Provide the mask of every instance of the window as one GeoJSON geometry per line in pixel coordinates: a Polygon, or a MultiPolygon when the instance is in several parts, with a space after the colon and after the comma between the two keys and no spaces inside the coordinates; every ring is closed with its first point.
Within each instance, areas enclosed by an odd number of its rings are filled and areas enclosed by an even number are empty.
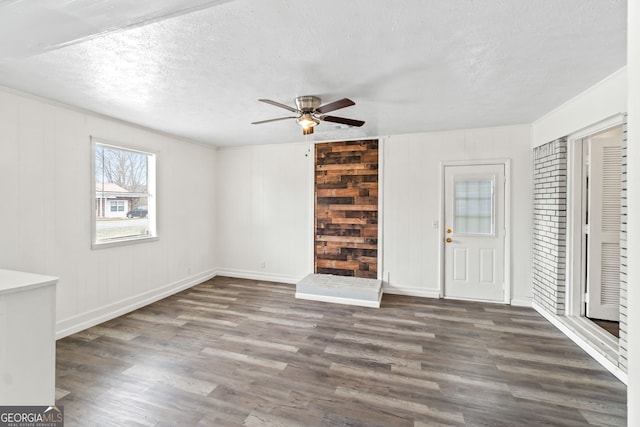
{"type": "Polygon", "coordinates": [[[456,233],[463,234],[493,234],[493,180],[489,179],[474,179],[470,180],[461,180],[455,182],[455,194],[454,217],[456,233]]]}
{"type": "Polygon", "coordinates": [[[152,239],[156,237],[155,180],[155,154],[149,153],[115,145],[92,139],[93,155],[93,181],[95,192],[92,203],[94,215],[93,228],[93,248],[104,247],[130,242],[152,239]]]}
{"type": "Polygon", "coordinates": [[[110,201],[110,208],[111,212],[124,212],[125,205],[125,201],[123,200],[118,200],[114,201],[110,201]]]}

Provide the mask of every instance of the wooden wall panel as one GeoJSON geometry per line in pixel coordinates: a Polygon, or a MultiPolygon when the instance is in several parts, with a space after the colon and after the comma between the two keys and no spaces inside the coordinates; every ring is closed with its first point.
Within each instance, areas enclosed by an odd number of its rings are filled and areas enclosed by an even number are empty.
{"type": "Polygon", "coordinates": [[[378,140],[361,140],[315,144],[315,272],[319,273],[370,278],[377,278],[378,228],[378,140]]]}

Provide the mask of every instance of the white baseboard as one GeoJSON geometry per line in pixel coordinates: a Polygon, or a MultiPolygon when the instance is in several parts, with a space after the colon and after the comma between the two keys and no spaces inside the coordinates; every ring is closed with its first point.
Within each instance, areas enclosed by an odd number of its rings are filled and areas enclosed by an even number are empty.
{"type": "Polygon", "coordinates": [[[510,303],[512,305],[510,306],[527,307],[532,307],[533,302],[532,298],[513,298],[510,303]]]}
{"type": "Polygon", "coordinates": [[[387,283],[383,283],[383,292],[388,294],[392,294],[410,296],[418,297],[435,298],[437,299],[441,297],[439,290],[428,290],[417,288],[402,287],[390,285],[387,283]]]}
{"type": "Polygon", "coordinates": [[[246,270],[226,269],[216,269],[216,276],[223,276],[235,278],[256,280],[272,282],[277,282],[291,284],[295,284],[301,280],[304,276],[294,276],[260,272],[246,270]]]}
{"type": "Polygon", "coordinates": [[[360,306],[374,308],[380,308],[380,300],[376,301],[366,300],[362,300],[349,298],[345,298],[321,295],[300,293],[296,292],[295,297],[298,299],[302,299],[325,302],[341,304],[350,305],[360,306]]]}
{"type": "Polygon", "coordinates": [[[605,356],[601,352],[582,337],[577,334],[562,321],[560,316],[550,313],[543,309],[540,305],[533,301],[532,304],[532,308],[540,314],[594,359],[627,386],[627,374],[623,371],[615,364],[605,356]]]}
{"type": "Polygon", "coordinates": [[[56,339],[60,339],[130,312],[142,307],[189,288],[212,278],[216,275],[216,270],[209,270],[159,288],[115,302],[99,308],[61,320],[56,323],[56,339]]]}

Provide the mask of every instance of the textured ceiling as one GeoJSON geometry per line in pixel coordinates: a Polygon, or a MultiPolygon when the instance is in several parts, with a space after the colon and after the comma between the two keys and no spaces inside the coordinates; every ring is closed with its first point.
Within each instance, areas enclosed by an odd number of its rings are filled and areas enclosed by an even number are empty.
{"type": "Polygon", "coordinates": [[[363,128],[351,128],[324,122],[317,127],[312,140],[344,139],[439,130],[529,123],[626,64],[626,2],[613,0],[463,0],[327,1],[312,3],[293,0],[174,1],[168,0],[78,0],[65,2],[50,0],[0,0],[0,84],[61,102],[173,134],[221,146],[290,142],[305,140],[294,119],[254,126],[250,122],[289,115],[287,111],[256,101],[263,97],[291,105],[297,95],[317,95],[326,103],[347,96],[358,104],[330,114],[365,120],[363,128]]]}

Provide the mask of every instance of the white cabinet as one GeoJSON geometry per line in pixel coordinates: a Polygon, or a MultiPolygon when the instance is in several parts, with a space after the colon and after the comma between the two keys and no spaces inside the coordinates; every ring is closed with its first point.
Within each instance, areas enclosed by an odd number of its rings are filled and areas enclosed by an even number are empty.
{"type": "Polygon", "coordinates": [[[55,311],[57,278],[8,270],[0,270],[0,405],[55,405],[55,311]]]}

